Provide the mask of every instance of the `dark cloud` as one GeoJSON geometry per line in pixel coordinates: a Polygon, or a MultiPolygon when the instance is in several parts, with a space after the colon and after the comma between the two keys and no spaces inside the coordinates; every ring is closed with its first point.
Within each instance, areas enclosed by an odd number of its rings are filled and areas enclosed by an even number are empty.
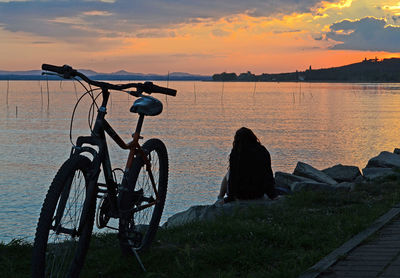
{"type": "Polygon", "coordinates": [[[341,49],[358,50],[377,51],[400,52],[400,27],[388,25],[385,19],[380,19],[372,17],[366,17],[359,20],[352,21],[350,20],[345,20],[335,23],[330,26],[330,32],[326,32],[326,38],[339,42],[331,48],[334,49],[341,49]]]}
{"type": "MultiPolygon", "coordinates": [[[[58,0],[50,1],[33,0],[25,2],[0,2],[0,27],[13,32],[21,31],[48,37],[54,37],[60,39],[71,40],[75,38],[90,37],[94,38],[107,36],[112,37],[118,34],[134,37],[146,37],[146,32],[149,36],[157,34],[149,29],[163,29],[184,23],[191,23],[212,21],[220,18],[243,13],[256,17],[267,16],[278,14],[290,14],[294,12],[308,12],[321,0],[306,0],[302,1],[296,0],[250,0],[246,1],[238,0],[168,0],[117,0],[113,3],[105,1],[66,0],[62,1],[58,0]]],[[[160,36],[165,36],[165,32],[160,32],[160,36]]],[[[338,0],[328,0],[333,3],[338,0]]]]}
{"type": "Polygon", "coordinates": [[[176,36],[175,32],[172,31],[168,32],[156,30],[156,31],[143,32],[141,33],[136,34],[136,37],[139,38],[161,38],[170,37],[174,37],[176,36]]]}

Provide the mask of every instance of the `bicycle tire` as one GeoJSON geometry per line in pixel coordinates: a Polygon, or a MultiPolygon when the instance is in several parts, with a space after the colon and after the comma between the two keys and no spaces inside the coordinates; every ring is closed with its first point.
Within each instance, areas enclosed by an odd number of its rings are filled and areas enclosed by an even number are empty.
{"type": "Polygon", "coordinates": [[[119,199],[121,211],[128,211],[126,217],[121,217],[119,223],[119,238],[121,250],[124,254],[133,255],[134,251],[143,252],[149,248],[156,234],[161,218],[165,202],[167,192],[168,176],[168,157],[167,150],[163,142],[158,139],[150,139],[143,144],[142,148],[144,152],[150,160],[153,175],[158,191],[158,201],[155,205],[134,213],[128,212],[133,208],[146,203],[142,201],[135,201],[135,198],[138,199],[138,194],[147,198],[156,197],[142,157],[139,154],[134,160],[128,174],[126,190],[122,190],[119,194],[119,199]],[[132,239],[132,235],[135,235],[136,239],[132,239]]]}
{"type": "Polygon", "coordinates": [[[79,155],[75,155],[66,161],[61,167],[57,173],[50,186],[42,207],[38,223],[34,242],[32,262],[32,277],[78,277],[83,266],[85,257],[88,250],[93,227],[96,199],[96,183],[89,180],[90,165],[91,161],[86,157],[79,155]],[[67,229],[76,230],[82,217],[85,217],[84,224],[80,235],[74,235],[74,232],[66,233],[67,229]],[[58,218],[57,214],[62,216],[58,218]]]}

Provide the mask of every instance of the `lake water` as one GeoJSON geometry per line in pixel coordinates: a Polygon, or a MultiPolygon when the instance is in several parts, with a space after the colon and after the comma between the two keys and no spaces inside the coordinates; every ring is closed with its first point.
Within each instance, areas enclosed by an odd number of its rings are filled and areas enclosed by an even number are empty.
{"type": "MultiPolygon", "coordinates": [[[[170,162],[169,188],[163,221],[172,215],[193,205],[206,204],[215,201],[221,179],[227,169],[227,161],[235,131],[242,126],[251,128],[271,153],[273,170],[278,171],[292,172],[298,161],[306,162],[321,170],[339,163],[364,167],[369,159],[384,150],[392,151],[400,145],[400,84],[286,83],[223,83],[201,82],[169,82],[169,86],[178,90],[176,98],[156,95],[164,104],[164,111],[160,116],[145,118],[143,130],[145,140],[154,137],[162,139],[168,147],[170,162]]],[[[7,100],[7,81],[0,81],[0,241],[8,242],[15,237],[32,241],[42,202],[53,177],[70,152],[69,129],[72,110],[77,98],[82,92],[77,83],[52,81],[48,83],[49,96],[46,81],[10,81],[7,100]]],[[[114,92],[107,116],[110,122],[127,142],[136,123],[136,114],[128,113],[134,98],[123,93],[114,92]]],[[[90,99],[84,99],[78,110],[73,125],[73,137],[89,134],[87,115],[90,99]]],[[[111,159],[114,167],[123,167],[127,153],[110,142],[111,159]]],[[[165,81],[157,84],[166,86],[165,81]]]]}

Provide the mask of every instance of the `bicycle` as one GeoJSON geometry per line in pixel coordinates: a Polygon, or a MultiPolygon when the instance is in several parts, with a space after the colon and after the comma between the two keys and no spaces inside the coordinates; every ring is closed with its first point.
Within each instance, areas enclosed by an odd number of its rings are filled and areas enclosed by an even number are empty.
{"type": "MultiPolygon", "coordinates": [[[[39,218],[33,247],[32,270],[33,277],[79,277],[88,250],[95,219],[99,229],[106,227],[117,230],[122,253],[135,254],[140,264],[144,268],[137,253],[148,249],[157,231],[165,203],[168,179],[168,156],[166,147],[162,141],[154,138],[147,141],[141,146],[139,142],[142,127],[145,116],[155,116],[161,114],[163,106],[160,101],[150,96],[151,93],[159,93],[172,96],[176,96],[176,90],[158,86],[151,82],[122,84],[118,85],[92,80],[82,73],[67,65],[59,66],[43,64],[44,74],[54,74],[64,78],[77,80],[91,95],[93,102],[91,107],[93,116],[97,97],[101,94],[102,100],[90,136],[79,136],[72,148],[70,156],[59,169],[51,184],[44,201],[39,218]],[[130,111],[139,115],[132,141],[126,144],[105,119],[110,90],[121,91],[138,98],[133,104],[130,111]],[[105,133],[112,138],[121,149],[129,150],[125,171],[119,168],[112,170],[105,133]],[[101,91],[95,98],[92,89],[88,90],[81,80],[101,91]],[[107,225],[111,218],[119,219],[118,228],[107,225]],[[123,173],[122,182],[118,182],[115,175],[119,171],[123,173]],[[102,169],[105,183],[97,182],[102,169]],[[134,87],[136,91],[127,91],[134,87]]],[[[73,117],[72,115],[70,134],[71,135],[73,117]]]]}

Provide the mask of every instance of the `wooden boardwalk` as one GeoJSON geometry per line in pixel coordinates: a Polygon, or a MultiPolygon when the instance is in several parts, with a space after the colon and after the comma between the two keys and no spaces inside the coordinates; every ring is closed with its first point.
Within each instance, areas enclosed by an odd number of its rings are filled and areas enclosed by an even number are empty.
{"type": "Polygon", "coordinates": [[[371,277],[392,278],[400,278],[400,217],[398,216],[386,225],[373,236],[351,251],[350,251],[346,257],[338,261],[316,277],[323,278],[367,278],[371,277]]]}

